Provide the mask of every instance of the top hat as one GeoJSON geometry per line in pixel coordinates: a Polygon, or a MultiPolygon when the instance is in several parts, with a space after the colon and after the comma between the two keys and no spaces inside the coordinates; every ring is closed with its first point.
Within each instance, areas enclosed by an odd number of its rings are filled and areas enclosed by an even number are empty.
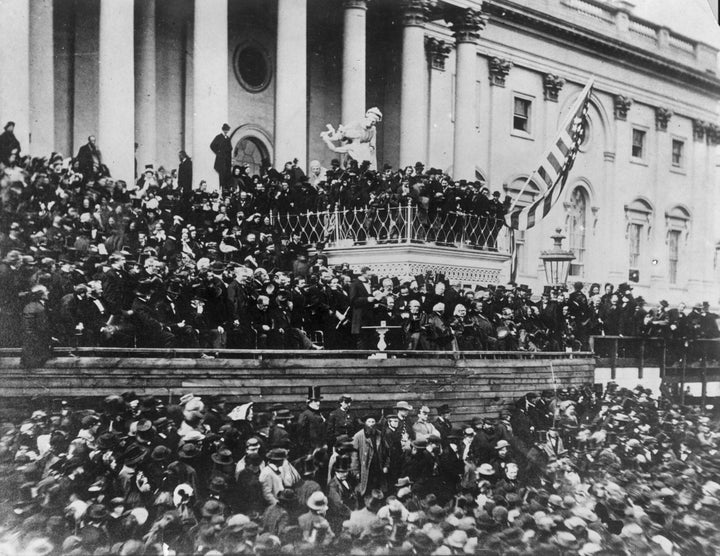
{"type": "Polygon", "coordinates": [[[320,392],[320,387],[318,386],[309,386],[308,389],[308,393],[307,400],[310,401],[319,401],[323,398],[320,392]]]}

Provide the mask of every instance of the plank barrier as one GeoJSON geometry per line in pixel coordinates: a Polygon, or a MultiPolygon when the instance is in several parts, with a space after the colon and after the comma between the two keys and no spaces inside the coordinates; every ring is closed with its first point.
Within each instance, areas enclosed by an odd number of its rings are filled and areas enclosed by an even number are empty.
{"type": "Polygon", "coordinates": [[[252,350],[244,352],[216,353],[214,358],[202,358],[188,350],[176,350],[161,357],[149,350],[119,356],[110,352],[98,355],[97,351],[78,354],[61,353],[37,369],[22,369],[18,355],[5,350],[0,355],[0,403],[8,409],[22,407],[33,397],[35,406],[51,399],[77,399],[79,403],[95,405],[105,396],[131,390],[140,396],[156,395],[166,403],[176,403],[181,395],[191,392],[201,396],[224,395],[230,404],[253,401],[262,409],[281,402],[293,411],[304,407],[308,386],[320,386],[324,397],[323,409],[333,407],[341,394],[351,394],[356,410],[389,410],[397,401],[404,400],[416,407],[425,403],[433,409],[446,402],[452,408],[455,422],[469,421],[474,416],[496,416],[499,410],[526,392],[593,383],[595,361],[591,353],[520,353],[484,352],[456,354],[425,352],[411,352],[380,359],[368,358],[367,352],[277,352],[252,350]]]}

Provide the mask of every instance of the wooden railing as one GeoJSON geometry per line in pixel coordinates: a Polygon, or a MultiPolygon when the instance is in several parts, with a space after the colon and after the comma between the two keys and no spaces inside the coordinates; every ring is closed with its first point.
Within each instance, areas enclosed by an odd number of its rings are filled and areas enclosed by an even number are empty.
{"type": "Polygon", "coordinates": [[[707,383],[720,381],[720,339],[677,340],[649,337],[591,336],[590,341],[590,350],[595,353],[597,368],[611,368],[611,380],[617,377],[618,368],[632,368],[638,370],[638,378],[642,380],[644,370],[648,367],[655,367],[659,369],[661,379],[679,386],[679,392],[681,403],[685,401],[686,383],[701,383],[701,403],[705,404],[707,396],[707,383]]]}

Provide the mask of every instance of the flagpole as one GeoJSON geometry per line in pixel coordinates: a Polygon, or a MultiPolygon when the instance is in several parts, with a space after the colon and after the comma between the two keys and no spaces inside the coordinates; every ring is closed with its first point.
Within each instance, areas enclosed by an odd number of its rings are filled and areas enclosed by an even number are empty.
{"type": "MultiPolygon", "coordinates": [[[[586,95],[588,91],[593,84],[595,79],[594,76],[590,76],[590,78],[581,92],[577,100],[569,112],[559,129],[563,129],[567,127],[586,95]]],[[[520,199],[531,179],[534,176],[535,172],[534,170],[526,179],[520,191],[507,211],[510,215],[520,199]]],[[[546,151],[541,159],[543,160],[548,156],[546,151]]]]}

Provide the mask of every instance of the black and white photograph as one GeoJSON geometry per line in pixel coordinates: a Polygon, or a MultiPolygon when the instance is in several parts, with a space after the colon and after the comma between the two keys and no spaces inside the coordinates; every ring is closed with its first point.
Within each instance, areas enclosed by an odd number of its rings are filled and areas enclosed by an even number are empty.
{"type": "Polygon", "coordinates": [[[720,19],[717,0],[0,0],[0,556],[230,556],[243,555],[714,556],[720,553],[720,19]]]}

